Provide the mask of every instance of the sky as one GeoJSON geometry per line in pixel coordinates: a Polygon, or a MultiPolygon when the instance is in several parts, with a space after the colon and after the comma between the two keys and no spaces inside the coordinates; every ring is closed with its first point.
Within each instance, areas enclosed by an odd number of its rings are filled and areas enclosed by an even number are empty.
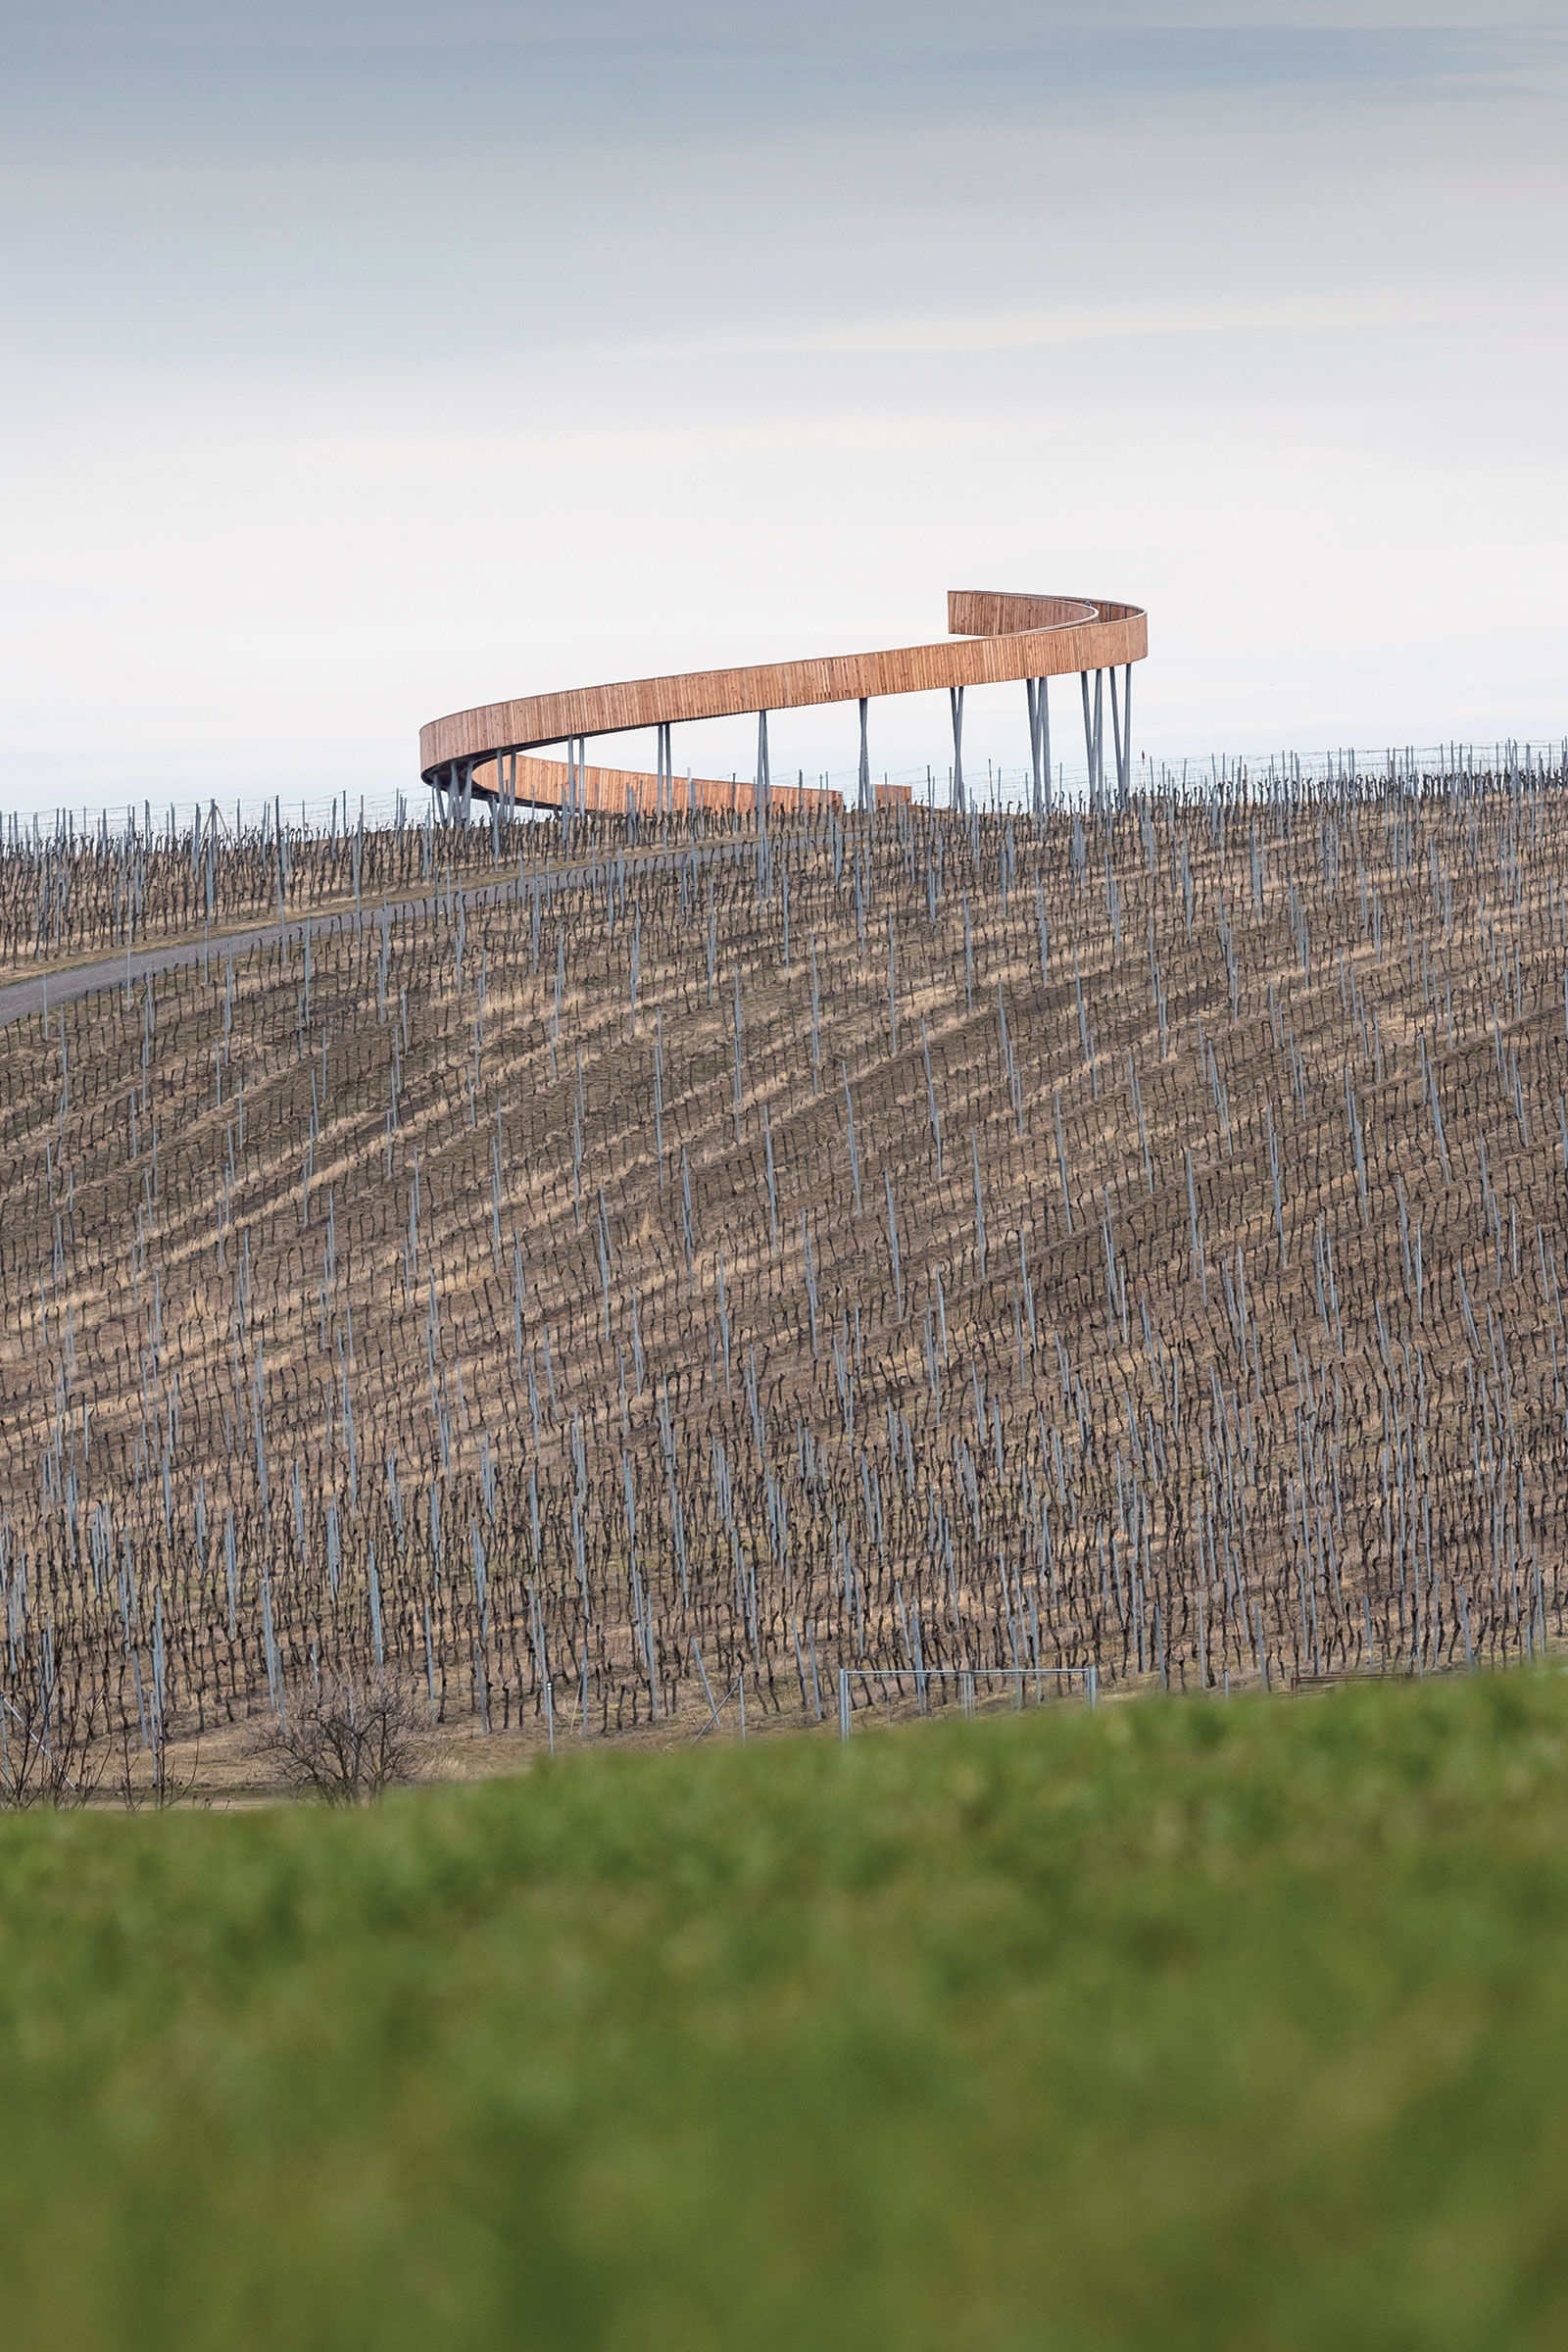
{"type": "MultiPolygon", "coordinates": [[[[637,0],[282,0],[248,11],[198,0],[0,0],[0,808],[19,809],[412,795],[420,721],[476,701],[655,672],[914,642],[942,634],[950,585],[1108,596],[1149,608],[1151,655],[1136,678],[1136,742],[1157,758],[1568,734],[1568,0],[1510,26],[1466,0],[1062,6],[1058,0],[782,0],[773,8],[637,0]]],[[[872,767],[907,776],[949,757],[946,700],[919,697],[874,707],[872,767]]],[[[772,721],[772,773],[852,773],[858,714],[836,707],[772,721]]],[[[1024,697],[1016,685],[969,696],[965,767],[1026,760],[1024,697]]],[[[751,773],[754,723],[677,730],[677,771],[751,773]]],[[[1055,688],[1056,749],[1072,761],[1072,709],[1055,688]]],[[[623,736],[600,755],[652,765],[652,748],[623,736]]]]}

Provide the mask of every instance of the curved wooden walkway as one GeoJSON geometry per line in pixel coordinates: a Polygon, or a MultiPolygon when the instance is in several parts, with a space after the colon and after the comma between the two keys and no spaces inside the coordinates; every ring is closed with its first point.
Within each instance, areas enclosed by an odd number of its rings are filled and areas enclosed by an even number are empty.
{"type": "Polygon", "coordinates": [[[868,703],[883,696],[948,689],[954,717],[954,804],[964,806],[961,743],[963,695],[967,687],[1020,680],[1026,684],[1036,806],[1049,805],[1052,767],[1046,682],[1054,675],[1080,674],[1090,786],[1103,788],[1105,750],[1112,749],[1119,790],[1130,782],[1131,665],[1148,655],[1147,616],[1142,609],[1122,603],[988,591],[950,591],[947,638],[922,646],[641,679],[493,703],[430,721],[420,731],[420,774],[450,796],[574,811],[662,812],[785,808],[826,798],[814,789],[772,784],[769,770],[767,713],[854,700],[860,708],[859,805],[909,794],[871,787],[867,739],[868,703]],[[676,723],[755,713],[760,723],[756,782],[675,777],[669,733],[676,723]],[[657,771],[587,766],[584,747],[591,736],[654,727],[659,745],[657,771]],[[566,746],[565,760],[528,757],[550,744],[566,746]],[[1106,741],[1103,680],[1110,676],[1110,741],[1106,741]]]}

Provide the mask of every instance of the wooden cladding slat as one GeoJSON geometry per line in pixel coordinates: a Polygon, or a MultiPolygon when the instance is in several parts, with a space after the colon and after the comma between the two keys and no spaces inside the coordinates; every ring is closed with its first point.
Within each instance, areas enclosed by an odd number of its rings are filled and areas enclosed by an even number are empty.
{"type": "Polygon", "coordinates": [[[998,683],[1124,665],[1147,657],[1147,615],[1139,607],[1102,601],[974,590],[949,592],[949,638],[915,647],[640,679],[512,700],[474,708],[428,722],[420,731],[420,768],[424,775],[455,760],[486,760],[502,750],[523,750],[582,736],[891,695],[998,683]]]}
{"type": "MultiPolygon", "coordinates": [[[[578,776],[578,809],[624,816],[630,808],[640,814],[658,813],[659,778],[651,771],[584,765],[578,776]]],[[[682,815],[692,808],[718,814],[755,812],[756,789],[752,781],[677,776],[665,786],[667,811],[682,815]]],[[[567,761],[518,755],[513,789],[516,805],[551,808],[564,806],[570,773],[567,761]]],[[[829,802],[841,808],[843,796],[829,788],[775,780],[769,790],[770,808],[779,814],[817,810],[829,802]]],[[[474,793],[481,798],[499,798],[507,780],[498,757],[476,767],[472,781],[474,793]]],[[[909,786],[875,785],[875,803],[878,808],[912,799],[909,786]]]]}

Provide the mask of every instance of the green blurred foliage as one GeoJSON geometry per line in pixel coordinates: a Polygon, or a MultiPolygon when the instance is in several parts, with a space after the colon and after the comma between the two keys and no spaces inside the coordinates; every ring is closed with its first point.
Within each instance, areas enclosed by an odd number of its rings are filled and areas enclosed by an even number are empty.
{"type": "Polygon", "coordinates": [[[306,1807],[232,1815],[28,1817],[0,1824],[0,2303],[7,2341],[40,2352],[104,2348],[607,2347],[1525,2347],[1568,2342],[1568,1682],[1531,1674],[1335,1691],[1313,1699],[1137,1703],[671,1754],[590,1751],[510,1782],[420,1791],[351,1816],[306,1807]]]}

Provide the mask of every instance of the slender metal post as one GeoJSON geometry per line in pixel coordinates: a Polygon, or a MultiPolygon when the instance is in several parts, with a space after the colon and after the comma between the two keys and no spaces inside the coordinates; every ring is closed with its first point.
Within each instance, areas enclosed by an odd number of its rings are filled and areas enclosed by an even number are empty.
{"type": "Polygon", "coordinates": [[[1108,671],[1118,801],[1119,806],[1126,806],[1127,780],[1124,760],[1124,747],[1115,667],[1108,671]]]}
{"type": "Polygon", "coordinates": [[[770,811],[770,769],[767,719],[767,713],[765,710],[758,711],[759,728],[756,786],[756,804],[757,811],[765,824],[770,811]]]}
{"type": "Polygon", "coordinates": [[[673,793],[671,722],[658,723],[656,732],[658,774],[656,793],[658,815],[673,814],[673,793]]]}
{"type": "Polygon", "coordinates": [[[858,704],[859,725],[858,805],[861,810],[868,810],[872,804],[868,752],[868,697],[861,697],[858,704]]]}
{"type": "Polygon", "coordinates": [[[1096,791],[1102,806],[1103,801],[1103,668],[1099,668],[1095,674],[1094,718],[1094,759],[1096,791]]]}
{"type": "Polygon", "coordinates": [[[1082,698],[1084,730],[1086,749],[1086,766],[1090,799],[1093,804],[1095,783],[1094,774],[1095,743],[1090,699],[1088,671],[1079,672],[1082,698]]]}
{"type": "Polygon", "coordinates": [[[954,775],[952,805],[956,811],[962,813],[966,810],[966,796],[962,763],[961,742],[963,718],[964,687],[950,688],[954,744],[954,775]]]}
{"type": "Polygon", "coordinates": [[[1131,763],[1132,736],[1131,714],[1133,667],[1130,662],[1124,665],[1123,704],[1123,724],[1124,754],[1127,769],[1127,788],[1130,792],[1132,773],[1131,763]]]}
{"type": "Polygon", "coordinates": [[[1051,794],[1051,768],[1049,711],[1046,677],[1025,681],[1028,704],[1032,771],[1032,813],[1038,818],[1049,811],[1051,794]]]}
{"type": "Polygon", "coordinates": [[[849,1740],[851,1726],[850,1679],[848,1670],[841,1666],[839,1670],[839,1701],[840,1735],[842,1740],[849,1740]]]}

